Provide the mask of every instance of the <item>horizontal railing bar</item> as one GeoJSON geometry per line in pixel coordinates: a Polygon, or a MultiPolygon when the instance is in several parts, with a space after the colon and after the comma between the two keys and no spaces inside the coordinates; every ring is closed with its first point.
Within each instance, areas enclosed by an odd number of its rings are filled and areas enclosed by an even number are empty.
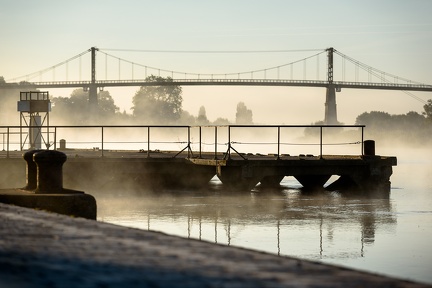
{"type": "MultiPolygon", "coordinates": [[[[363,152],[363,132],[366,125],[266,125],[262,124],[254,125],[207,125],[203,126],[173,125],[70,125],[48,126],[0,126],[0,130],[5,129],[6,131],[0,133],[7,136],[6,142],[3,135],[3,148],[5,144],[9,152],[9,145],[14,145],[19,144],[10,140],[9,136],[14,134],[29,135],[21,130],[24,128],[38,128],[43,134],[48,133],[54,133],[54,139],[58,139],[57,135],[64,133],[61,129],[101,129],[101,134],[94,135],[95,138],[81,141],[73,141],[77,139],[70,139],[67,144],[77,145],[83,149],[92,149],[85,145],[101,145],[102,157],[104,157],[103,150],[109,151],[110,149],[119,150],[119,148],[113,147],[105,149],[104,145],[121,144],[125,145],[134,144],[147,144],[147,151],[150,151],[150,143],[157,144],[166,144],[170,145],[187,144],[176,156],[187,149],[188,157],[194,152],[190,145],[199,144],[201,150],[201,145],[214,145],[214,154],[216,160],[218,154],[217,150],[220,145],[228,146],[227,154],[229,160],[231,149],[241,156],[237,150],[232,145],[252,144],[261,145],[277,145],[278,157],[281,145],[312,146],[320,146],[320,157],[322,157],[322,146],[362,144],[360,156],[363,152]],[[249,142],[235,141],[231,135],[231,129],[257,129],[277,128],[278,137],[277,142],[249,142]],[[281,141],[280,134],[282,128],[305,128],[320,129],[320,139],[319,143],[292,143],[281,141]],[[361,141],[338,143],[322,143],[323,128],[360,128],[362,135],[361,141]],[[148,132],[141,135],[147,134],[147,138],[140,141],[133,139],[121,139],[124,141],[115,141],[112,135],[107,139],[106,129],[144,129],[148,132]],[[152,129],[181,129],[182,131],[175,135],[176,140],[172,140],[157,139],[160,137],[150,137],[152,129]],[[206,128],[215,129],[214,142],[211,144],[204,142],[201,137],[202,128],[206,128]],[[191,138],[190,129],[199,129],[199,142],[194,141],[191,138]],[[221,133],[228,137],[228,141],[223,143],[216,142],[221,133]],[[20,133],[13,132],[13,129],[20,129],[20,133]]],[[[55,150],[57,141],[54,141],[54,146],[49,143],[44,143],[48,149],[53,146],[55,150]]],[[[158,150],[162,147],[151,147],[158,150]]],[[[147,154],[148,158],[151,155],[147,154]]]]}
{"type": "Polygon", "coordinates": [[[202,125],[204,126],[196,125],[189,126],[187,125],[57,125],[46,127],[48,126],[19,126],[15,125],[11,126],[7,125],[0,126],[0,129],[11,128],[40,128],[44,129],[53,128],[113,128],[200,128],[198,127],[206,128],[204,127],[212,128],[216,127],[221,128],[227,127],[236,128],[275,128],[279,127],[284,128],[321,128],[319,127],[327,128],[361,128],[366,126],[364,125],[267,125],[263,124],[251,125],[240,125],[237,124],[233,125],[202,125]]]}

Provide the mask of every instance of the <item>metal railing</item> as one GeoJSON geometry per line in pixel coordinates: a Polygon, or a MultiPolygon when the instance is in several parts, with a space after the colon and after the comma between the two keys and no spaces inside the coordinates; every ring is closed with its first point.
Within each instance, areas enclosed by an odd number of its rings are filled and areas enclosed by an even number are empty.
{"type": "MultiPolygon", "coordinates": [[[[45,149],[58,149],[64,138],[69,138],[68,145],[72,145],[70,149],[95,150],[100,151],[103,158],[105,152],[114,150],[121,151],[139,150],[149,157],[152,151],[168,151],[173,152],[174,158],[187,151],[187,158],[194,157],[203,158],[203,153],[212,154],[214,159],[231,159],[232,152],[244,159],[248,158],[239,149],[240,145],[267,147],[278,160],[284,154],[280,151],[286,146],[312,146],[319,147],[319,158],[323,157],[323,147],[330,145],[351,145],[355,144],[361,146],[359,155],[363,155],[364,145],[364,125],[240,125],[198,126],[146,125],[80,125],[78,126],[38,126],[42,134],[51,136],[46,139],[53,139],[53,142],[43,143],[46,147],[32,147],[30,142],[28,149],[40,148],[45,149]],[[331,143],[324,141],[324,136],[329,135],[333,137],[337,132],[347,128],[356,130],[356,141],[331,143]],[[304,143],[283,141],[281,136],[290,136],[294,129],[309,129],[313,134],[312,138],[313,142],[304,143]],[[253,142],[240,141],[246,130],[253,139],[253,142]],[[214,146],[208,151],[204,151],[203,146],[214,146]],[[273,142],[263,141],[264,138],[273,138],[273,142]],[[211,141],[206,142],[203,134],[211,135],[206,137],[211,141]],[[198,137],[197,142],[194,137],[198,137]],[[220,146],[225,146],[221,150],[220,146]],[[329,128],[331,132],[327,132],[329,128]]],[[[32,126],[0,126],[3,151],[9,157],[9,151],[23,151],[26,144],[18,140],[29,134],[24,129],[37,128],[32,126]]]]}

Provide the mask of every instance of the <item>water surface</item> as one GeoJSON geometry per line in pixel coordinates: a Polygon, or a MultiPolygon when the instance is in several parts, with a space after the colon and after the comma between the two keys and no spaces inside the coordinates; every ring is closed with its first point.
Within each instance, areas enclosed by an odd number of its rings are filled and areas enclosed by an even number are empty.
{"type": "Polygon", "coordinates": [[[413,158],[406,155],[398,158],[398,166],[394,168],[391,193],[388,199],[378,199],[371,197],[348,197],[335,192],[324,192],[312,194],[302,193],[299,184],[294,178],[285,177],[281,184],[281,188],[276,190],[262,190],[258,187],[251,192],[235,193],[225,191],[222,184],[215,177],[211,182],[209,188],[203,191],[164,191],[160,194],[156,195],[143,191],[117,191],[112,194],[95,193],[98,203],[98,220],[141,229],[159,231],[169,234],[227,245],[243,247],[279,255],[284,255],[319,261],[432,284],[432,172],[431,158],[421,156],[413,158]]]}

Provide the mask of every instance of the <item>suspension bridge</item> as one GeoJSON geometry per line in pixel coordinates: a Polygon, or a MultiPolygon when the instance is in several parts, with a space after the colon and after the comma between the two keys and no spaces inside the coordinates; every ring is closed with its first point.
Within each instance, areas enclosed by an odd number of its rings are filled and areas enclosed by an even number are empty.
{"type": "Polygon", "coordinates": [[[0,89],[17,89],[76,88],[80,87],[89,92],[89,104],[94,108],[97,104],[97,91],[107,87],[144,86],[252,86],[280,86],[317,87],[326,89],[325,114],[325,123],[331,125],[337,124],[336,93],[344,89],[363,89],[396,90],[403,91],[412,97],[424,103],[425,101],[407,91],[419,91],[432,92],[432,85],[420,83],[379,70],[354,59],[332,48],[320,50],[317,54],[281,65],[256,70],[231,73],[221,73],[207,74],[162,69],[133,62],[105,52],[113,49],[99,49],[95,47],[91,48],[75,56],[48,68],[0,83],[0,89]],[[90,74],[87,80],[82,80],[83,70],[83,59],[86,55],[90,56],[90,74]],[[155,80],[149,81],[147,77],[151,75],[165,77],[164,81],[155,80]],[[118,66],[118,76],[108,72],[111,66],[118,66]],[[96,66],[97,55],[102,56],[102,69],[96,66]],[[56,80],[56,74],[60,71],[64,80],[56,80]],[[99,75],[105,74],[105,79],[101,80],[96,78],[97,70],[99,75]],[[71,74],[78,75],[78,79],[69,80],[71,74]],[[336,62],[339,62],[340,71],[335,70],[336,62]],[[122,75],[124,70],[128,70],[126,77],[122,75]]]}

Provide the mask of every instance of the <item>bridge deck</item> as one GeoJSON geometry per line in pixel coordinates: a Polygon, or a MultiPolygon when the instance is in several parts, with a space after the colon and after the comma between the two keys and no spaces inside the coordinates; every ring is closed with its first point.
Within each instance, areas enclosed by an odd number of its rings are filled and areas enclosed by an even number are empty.
{"type": "MultiPolygon", "coordinates": [[[[48,88],[75,88],[84,87],[88,88],[92,86],[97,87],[120,87],[159,86],[170,86],[174,85],[183,86],[256,86],[307,87],[320,87],[324,88],[330,85],[329,81],[311,80],[295,80],[273,79],[174,79],[170,82],[166,82],[146,81],[144,78],[139,80],[101,80],[93,82],[91,81],[68,81],[36,82],[8,83],[0,84],[0,89],[25,89],[48,88]]],[[[372,82],[359,82],[335,81],[331,84],[337,88],[360,89],[394,90],[413,91],[421,91],[432,92],[432,85],[416,83],[408,84],[384,82],[386,83],[372,82]]]]}

